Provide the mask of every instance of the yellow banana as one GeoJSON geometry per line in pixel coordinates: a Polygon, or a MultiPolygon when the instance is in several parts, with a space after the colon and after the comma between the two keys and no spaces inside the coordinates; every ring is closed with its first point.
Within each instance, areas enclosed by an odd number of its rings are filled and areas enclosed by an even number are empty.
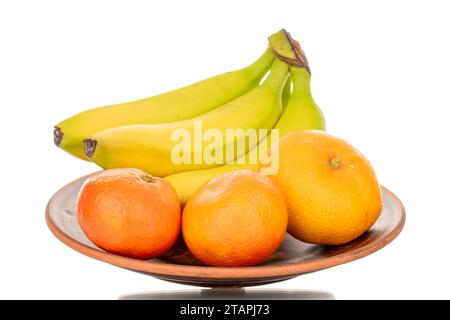
{"type": "Polygon", "coordinates": [[[83,149],[83,139],[99,131],[110,128],[127,125],[171,122],[191,118],[211,110],[234,99],[257,86],[273,62],[274,54],[271,49],[267,49],[261,57],[245,68],[236,71],[225,73],[179,89],[145,99],[109,106],[91,109],[80,113],[57,124],[54,129],[54,141],[56,145],[68,152],[82,159],[87,159],[83,149]]]}
{"type": "MultiPolygon", "coordinates": [[[[194,118],[168,123],[125,126],[107,129],[93,134],[90,138],[85,140],[85,150],[88,157],[94,162],[104,168],[132,167],[141,169],[156,176],[164,176],[183,171],[218,166],[217,162],[209,163],[201,160],[206,144],[202,139],[199,143],[192,144],[188,139],[197,139],[199,134],[196,127],[199,122],[202,127],[200,134],[209,130],[216,130],[219,137],[226,137],[229,129],[238,129],[242,130],[253,129],[263,129],[270,130],[276,123],[282,111],[282,93],[289,71],[289,66],[277,58],[273,63],[270,73],[262,84],[241,96],[221,106],[194,118]],[[186,161],[179,163],[173,162],[173,149],[177,144],[173,142],[173,134],[187,137],[185,141],[192,148],[184,153],[186,161]]],[[[226,151],[230,145],[235,152],[236,147],[245,137],[236,137],[231,141],[226,141],[220,144],[222,153],[218,162],[225,163],[230,159],[226,151]]],[[[264,136],[258,136],[259,140],[249,144],[241,154],[254,147],[264,136]]],[[[234,158],[240,155],[236,152],[234,158]]]]}
{"type": "MultiPolygon", "coordinates": [[[[313,99],[310,88],[310,73],[306,67],[291,67],[290,69],[293,86],[293,91],[289,100],[281,116],[274,129],[278,129],[280,137],[293,130],[301,130],[316,129],[325,130],[325,121],[322,113],[320,109],[313,99]]],[[[259,163],[250,163],[249,159],[258,158],[259,147],[251,150],[241,159],[232,164],[228,164],[213,168],[200,170],[194,170],[182,172],[165,177],[174,187],[178,194],[182,203],[184,205],[191,195],[202,185],[211,179],[226,172],[241,169],[259,170],[259,163]],[[240,162],[245,162],[242,164],[237,164],[240,162]]],[[[274,142],[270,134],[266,141],[262,141],[261,145],[267,142],[267,146],[270,146],[270,142],[274,142]]]]}

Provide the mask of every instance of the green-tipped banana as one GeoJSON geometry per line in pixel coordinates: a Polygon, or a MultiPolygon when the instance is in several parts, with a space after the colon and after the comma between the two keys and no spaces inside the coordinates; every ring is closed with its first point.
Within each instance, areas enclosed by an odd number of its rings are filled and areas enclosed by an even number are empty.
{"type": "Polygon", "coordinates": [[[236,147],[242,143],[245,136],[236,136],[230,141],[226,137],[230,130],[264,129],[269,130],[276,124],[282,111],[282,94],[289,70],[289,66],[280,60],[276,59],[266,80],[259,86],[239,97],[215,109],[193,118],[186,120],[161,124],[133,125],[107,129],[94,134],[85,141],[85,149],[88,157],[105,169],[111,168],[128,167],[138,168],[157,176],[165,176],[182,171],[214,167],[221,163],[227,163],[230,159],[228,150],[233,149],[233,159],[240,155],[235,150],[241,150],[241,154],[254,147],[266,136],[259,135],[253,143],[250,141],[243,150],[236,147]],[[215,152],[215,161],[209,164],[203,157],[205,148],[210,144],[202,140],[203,132],[213,134],[208,138],[214,140],[223,139],[215,150],[222,151],[221,155],[215,152]],[[179,147],[182,141],[187,142],[188,148],[183,148],[183,161],[174,161],[173,154],[180,154],[173,149],[179,147]],[[174,137],[183,138],[180,142],[173,141],[174,137]],[[197,143],[200,134],[200,143],[197,143]],[[202,126],[201,130],[198,125],[202,126]]]}
{"type": "Polygon", "coordinates": [[[271,49],[267,49],[263,55],[253,63],[247,67],[236,71],[225,73],[179,89],[148,98],[121,104],[91,109],[80,113],[57,124],[54,130],[54,141],[56,145],[68,152],[82,159],[87,159],[83,149],[83,140],[96,132],[110,128],[128,125],[171,122],[190,118],[202,114],[230,101],[256,87],[269,68],[273,61],[274,55],[271,49]]]}
{"type": "MultiPolygon", "coordinates": [[[[325,123],[323,115],[318,106],[313,99],[310,89],[310,72],[305,68],[291,67],[291,80],[293,83],[293,91],[288,103],[274,129],[278,129],[279,135],[281,137],[290,131],[299,130],[316,129],[325,130],[325,123]]],[[[250,163],[250,159],[258,158],[259,147],[251,150],[240,159],[245,164],[239,164],[239,159],[233,164],[228,164],[213,168],[201,170],[195,170],[182,172],[168,176],[165,179],[170,182],[177,192],[182,203],[185,204],[192,194],[202,185],[211,179],[226,172],[241,169],[245,169],[260,170],[259,163],[250,163]]],[[[266,141],[262,141],[260,145],[267,142],[267,148],[273,141],[270,133],[266,141]]]]}

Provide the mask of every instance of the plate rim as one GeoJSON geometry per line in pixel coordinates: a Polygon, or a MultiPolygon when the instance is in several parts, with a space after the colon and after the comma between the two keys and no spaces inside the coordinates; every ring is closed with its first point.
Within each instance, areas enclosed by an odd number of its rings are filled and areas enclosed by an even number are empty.
{"type": "Polygon", "coordinates": [[[395,239],[400,233],[405,225],[406,217],[405,209],[399,198],[392,191],[381,185],[382,190],[388,195],[395,205],[395,214],[398,218],[398,223],[385,235],[365,246],[347,252],[316,260],[276,265],[263,265],[248,267],[217,267],[173,264],[149,260],[142,260],[125,257],[90,247],[70,237],[55,224],[50,216],[50,208],[55,199],[68,188],[80,182],[95,173],[92,173],[81,177],[72,181],[61,188],[51,197],[46,206],[45,215],[46,224],[56,238],[75,251],[92,258],[119,267],[152,275],[190,279],[219,280],[268,279],[273,278],[295,276],[321,270],[343,264],[365,257],[383,248],[395,239]]]}

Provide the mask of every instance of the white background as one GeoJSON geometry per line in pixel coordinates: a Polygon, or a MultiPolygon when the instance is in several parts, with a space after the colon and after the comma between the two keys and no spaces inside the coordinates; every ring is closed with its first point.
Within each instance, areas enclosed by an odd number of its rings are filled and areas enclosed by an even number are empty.
{"type": "Polygon", "coordinates": [[[331,292],[338,299],[357,298],[450,298],[449,286],[450,166],[449,136],[450,102],[450,9],[446,1],[220,1],[110,1],[2,1],[0,5],[0,113],[1,155],[0,192],[0,298],[112,298],[140,291],[189,290],[194,288],[168,283],[99,262],[72,251],[53,237],[44,222],[44,210],[47,201],[56,190],[73,179],[96,170],[93,164],[78,160],[55,147],[52,140],[52,128],[55,123],[83,109],[146,97],[226,71],[245,66],[264,50],[267,36],[284,27],[299,39],[309,59],[313,75],[312,90],[327,119],[329,132],[350,141],[372,161],[382,184],[394,191],[404,203],[407,213],[407,221],[404,231],[391,245],[362,260],[265,287],[275,289],[307,289],[331,292]]]}

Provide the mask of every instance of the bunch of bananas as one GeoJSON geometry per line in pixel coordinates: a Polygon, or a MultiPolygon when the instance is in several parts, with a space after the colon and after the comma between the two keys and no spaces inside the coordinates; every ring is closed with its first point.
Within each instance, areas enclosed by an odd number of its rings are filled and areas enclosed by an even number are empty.
{"type": "MultiPolygon", "coordinates": [[[[196,123],[201,123],[204,130],[213,129],[225,136],[228,129],[265,129],[268,133],[275,127],[281,136],[292,130],[319,129],[324,131],[325,125],[322,113],[312,97],[310,89],[310,71],[306,57],[299,44],[284,29],[269,37],[269,48],[255,61],[245,68],[216,76],[179,89],[145,99],[87,110],[65,120],[57,124],[54,129],[54,141],[57,146],[82,159],[92,161],[105,169],[129,167],[141,169],[155,176],[164,177],[174,186],[183,204],[204,183],[221,173],[244,168],[259,170],[259,164],[247,161],[263,142],[273,141],[266,135],[259,135],[256,140],[249,141],[242,152],[234,152],[232,160],[228,158],[225,152],[221,152],[220,161],[213,163],[190,161],[182,163],[174,163],[172,156],[174,146],[173,133],[180,129],[193,137],[196,123]]],[[[195,145],[189,150],[188,159],[195,158],[204,152],[205,143],[195,145]]],[[[220,148],[224,150],[229,147],[230,141],[222,141],[220,148]]],[[[237,138],[232,141],[234,150],[239,142],[237,138]]]]}

